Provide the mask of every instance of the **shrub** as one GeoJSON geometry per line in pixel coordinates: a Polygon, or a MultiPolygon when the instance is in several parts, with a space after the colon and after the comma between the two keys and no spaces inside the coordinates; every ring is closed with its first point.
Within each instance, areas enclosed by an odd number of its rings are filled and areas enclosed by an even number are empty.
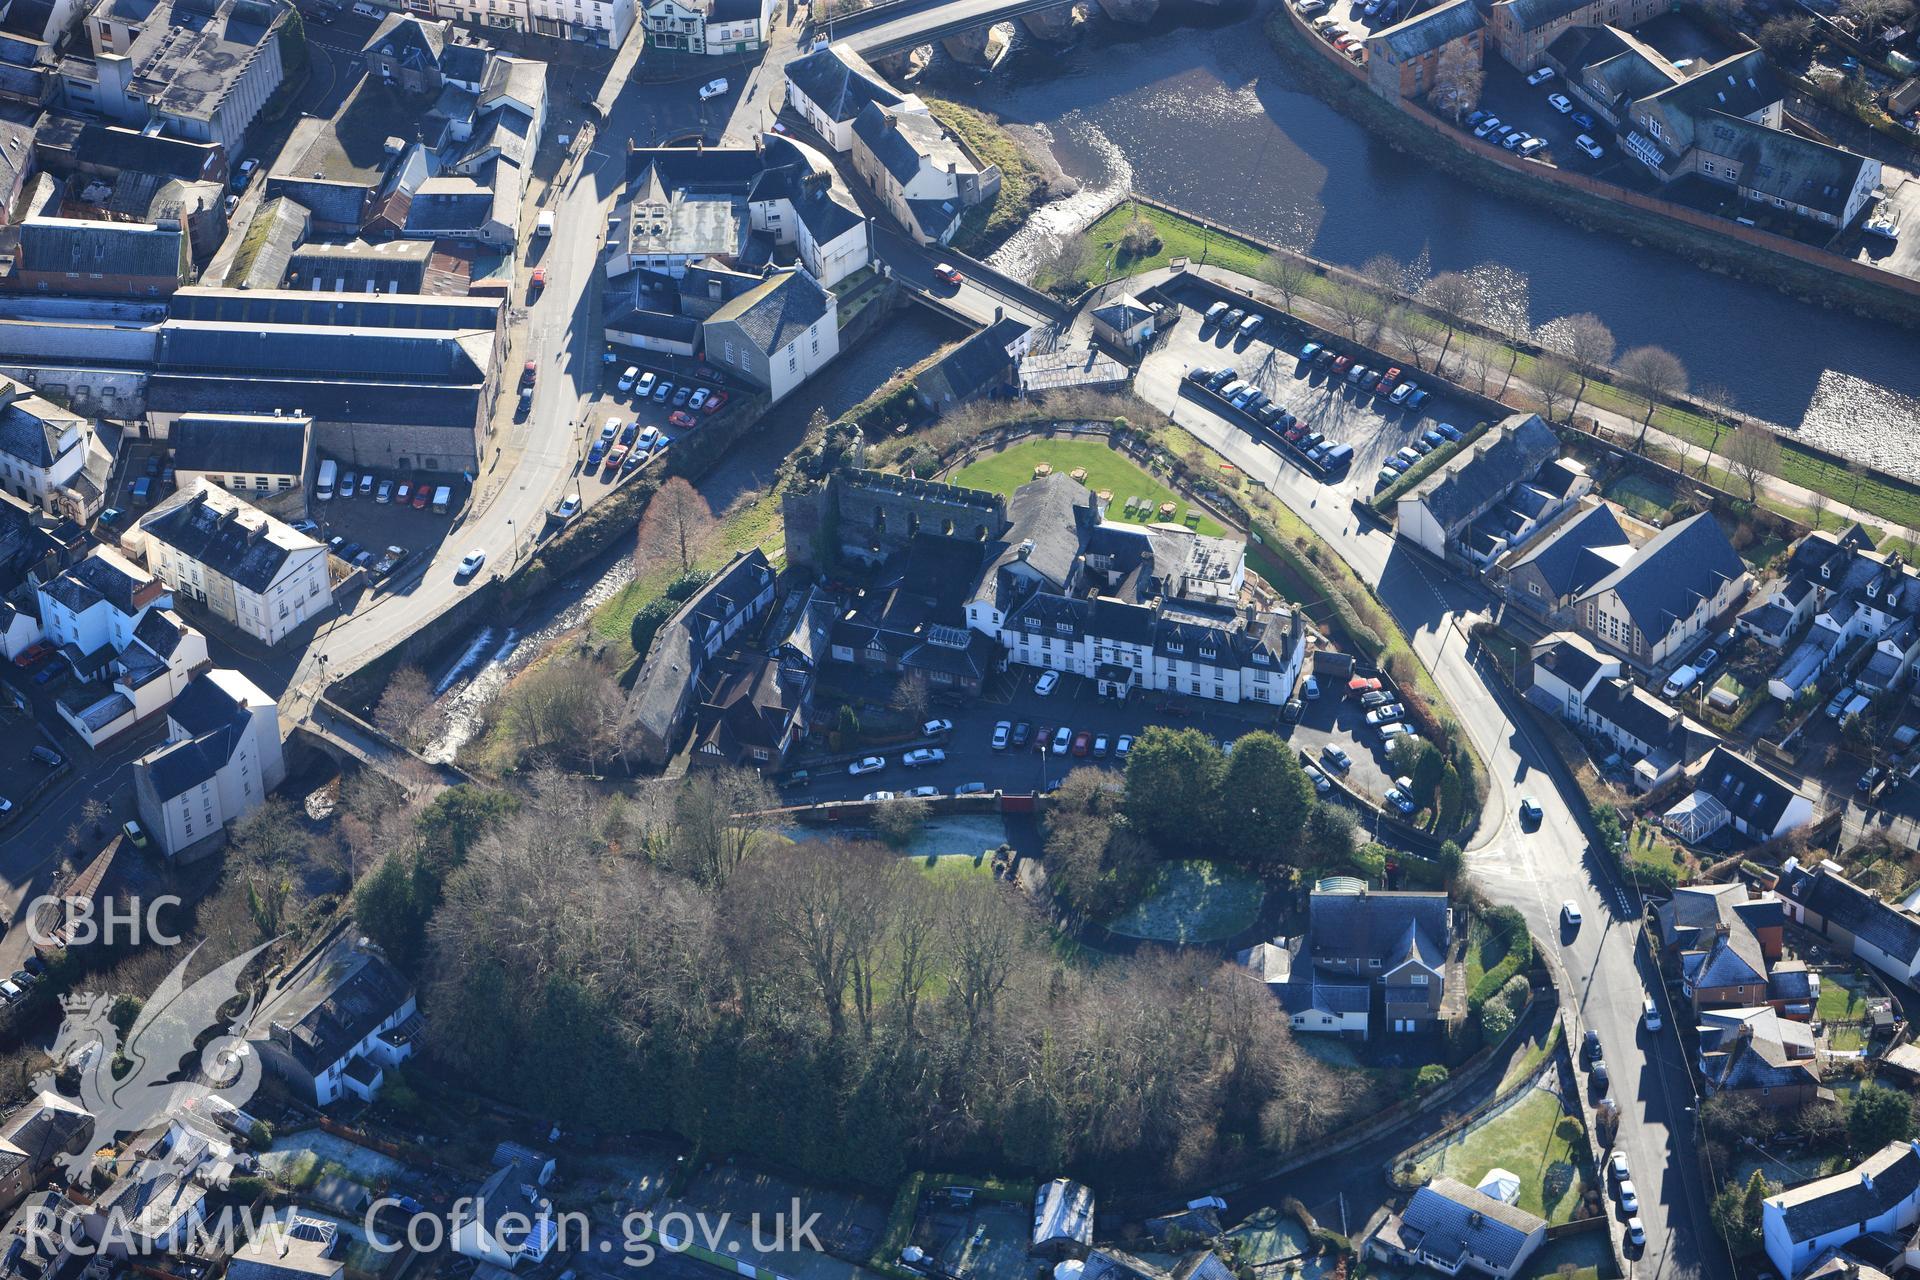
{"type": "Polygon", "coordinates": [[[1421,1067],[1415,1078],[1415,1092],[1425,1092],[1445,1082],[1449,1076],[1449,1071],[1443,1064],[1431,1063],[1421,1067]]]}
{"type": "Polygon", "coordinates": [[[1498,1040],[1512,1030],[1515,1020],[1512,1010],[1496,1000],[1481,1006],[1479,1013],[1479,1022],[1484,1035],[1490,1040],[1498,1040]]]}

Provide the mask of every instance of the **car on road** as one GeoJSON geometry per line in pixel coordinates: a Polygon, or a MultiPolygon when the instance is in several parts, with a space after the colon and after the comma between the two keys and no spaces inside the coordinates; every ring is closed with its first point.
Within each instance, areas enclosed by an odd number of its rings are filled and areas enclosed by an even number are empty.
{"type": "Polygon", "coordinates": [[[1057,686],[1060,678],[1058,672],[1049,670],[1043,673],[1036,682],[1034,692],[1039,696],[1049,696],[1057,686]]]}
{"type": "Polygon", "coordinates": [[[878,771],[884,768],[886,763],[885,758],[881,756],[867,756],[851,762],[848,767],[849,776],[860,776],[878,771]]]}
{"type": "Polygon", "coordinates": [[[1063,755],[1067,753],[1073,741],[1073,732],[1069,726],[1060,726],[1053,734],[1051,744],[1051,753],[1055,755],[1063,755]]]}
{"type": "Polygon", "coordinates": [[[949,734],[953,731],[954,725],[950,719],[938,718],[925,721],[921,727],[924,736],[937,736],[945,734],[949,734]]]}
{"type": "Polygon", "coordinates": [[[1071,743],[1070,750],[1072,755],[1079,758],[1085,758],[1090,752],[1093,735],[1088,731],[1083,730],[1075,734],[1071,743]]]}
{"type": "Polygon", "coordinates": [[[730,90],[729,81],[725,78],[716,78],[703,85],[698,92],[699,99],[704,102],[725,94],[730,90]]]}
{"type": "Polygon", "coordinates": [[[456,576],[460,578],[471,578],[478,572],[485,562],[487,554],[483,548],[473,548],[460,562],[456,576]]]}
{"type": "Polygon", "coordinates": [[[1557,112],[1564,115],[1570,114],[1573,109],[1573,104],[1564,94],[1554,93],[1547,96],[1547,103],[1557,112]]]}
{"type": "Polygon", "coordinates": [[[1643,999],[1642,1019],[1648,1030],[1655,1031],[1661,1030],[1663,1022],[1653,999],[1649,996],[1643,999]]]}
{"type": "Polygon", "coordinates": [[[633,390],[640,373],[636,366],[628,366],[620,376],[616,384],[617,390],[624,393],[633,390]]]}
{"type": "Polygon", "coordinates": [[[677,409],[669,414],[668,419],[669,425],[683,430],[694,428],[697,424],[697,419],[690,413],[684,410],[677,409]]]}
{"type": "Polygon", "coordinates": [[[557,510],[558,516],[562,519],[569,519],[580,511],[581,504],[581,496],[577,492],[566,496],[560,504],[557,510]]]}
{"type": "Polygon", "coordinates": [[[1543,809],[1533,797],[1527,796],[1522,798],[1519,807],[1519,815],[1522,823],[1532,826],[1538,826],[1543,819],[1543,809]]]}
{"type": "Polygon", "coordinates": [[[530,297],[544,290],[547,282],[547,276],[544,268],[535,268],[531,274],[527,293],[530,297]]]}
{"type": "Polygon", "coordinates": [[[1336,772],[1343,774],[1350,772],[1352,765],[1351,757],[1345,749],[1337,745],[1329,743],[1322,746],[1320,752],[1321,759],[1336,772]]]}
{"type": "Polygon", "coordinates": [[[1596,160],[1601,159],[1605,153],[1604,149],[1591,135],[1582,133],[1575,140],[1575,146],[1590,158],[1596,160]]]}
{"type": "Polygon", "coordinates": [[[1861,775],[1856,784],[1857,790],[1862,793],[1871,793],[1879,784],[1886,775],[1887,769],[1880,765],[1874,765],[1861,775]]]}
{"type": "Polygon", "coordinates": [[[997,751],[1007,749],[1010,740],[1012,727],[1010,722],[1004,720],[996,723],[992,737],[992,749],[997,751]]]}
{"type": "Polygon", "coordinates": [[[122,830],[127,840],[137,848],[144,849],[149,847],[149,839],[141,825],[137,820],[131,820],[123,824],[122,830]]]}
{"type": "Polygon", "coordinates": [[[1543,66],[1528,75],[1527,80],[1528,85],[1536,87],[1554,78],[1555,72],[1552,67],[1543,66]]]}
{"type": "Polygon", "coordinates": [[[1628,1244],[1634,1247],[1643,1247],[1646,1242],[1646,1237],[1643,1222],[1639,1216],[1630,1216],[1627,1222],[1626,1233],[1628,1244]]]}
{"type": "Polygon", "coordinates": [[[957,287],[964,283],[965,275],[948,263],[942,262],[933,267],[933,275],[939,280],[951,286],[957,287]]]}
{"type": "Polygon", "coordinates": [[[1114,757],[1118,760],[1125,761],[1129,756],[1133,743],[1132,735],[1122,735],[1117,741],[1114,748],[1114,757]]]}
{"type": "Polygon", "coordinates": [[[1579,906],[1571,899],[1563,901],[1561,908],[1561,917],[1564,923],[1577,928],[1584,920],[1579,906]]]}
{"type": "Polygon", "coordinates": [[[914,768],[945,762],[945,752],[937,748],[919,748],[906,752],[902,757],[903,765],[914,768]]]}
{"type": "Polygon", "coordinates": [[[1637,1214],[1640,1206],[1637,1191],[1630,1179],[1619,1184],[1619,1198],[1622,1211],[1628,1215],[1637,1214]]]}

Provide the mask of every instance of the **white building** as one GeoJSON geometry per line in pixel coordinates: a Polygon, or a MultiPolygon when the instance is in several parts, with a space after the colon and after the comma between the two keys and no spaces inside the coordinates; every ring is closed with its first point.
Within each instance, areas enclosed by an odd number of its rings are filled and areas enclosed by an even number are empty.
{"type": "Polygon", "coordinates": [[[1543,1219],[1482,1191],[1444,1176],[1416,1190],[1402,1213],[1388,1215],[1365,1246],[1368,1254],[1388,1261],[1429,1266],[1451,1276],[1469,1270],[1499,1280],[1521,1274],[1525,1262],[1545,1241],[1547,1224],[1543,1219]]]}
{"type": "Polygon", "coordinates": [[[805,269],[793,268],[770,275],[763,283],[727,302],[702,323],[705,360],[767,390],[775,403],[793,391],[838,355],[837,301],[833,293],[820,285],[805,269]]]}
{"type": "Polygon", "coordinates": [[[347,1095],[371,1101],[384,1082],[384,1072],[413,1056],[420,1024],[413,986],[372,946],[349,930],[327,940],[277,983],[255,1016],[246,1038],[260,1049],[264,1063],[322,1108],[347,1095]]]}
{"type": "Polygon", "coordinates": [[[276,644],[333,606],[325,546],[204,478],[189,489],[183,489],[138,522],[134,541],[143,547],[148,565],[172,590],[265,644],[276,644]]]}
{"type": "Polygon", "coordinates": [[[102,503],[105,478],[112,460],[100,444],[90,422],[33,394],[30,388],[9,378],[0,377],[0,486],[26,502],[84,520],[96,515],[102,503]]]}
{"type": "Polygon", "coordinates": [[[209,664],[205,637],[169,609],[149,609],[135,628],[132,641],[109,663],[102,682],[68,687],[56,697],[56,710],[90,747],[95,748],[167,708],[209,664]]]}
{"type": "Polygon", "coordinates": [[[656,49],[717,56],[752,52],[764,48],[771,26],[772,0],[656,0],[645,9],[644,20],[649,44],[656,49]]]}
{"type": "Polygon", "coordinates": [[[855,168],[896,219],[921,245],[950,243],[967,209],[995,199],[1003,176],[997,166],[980,167],[965,150],[930,114],[868,103],[853,122],[851,156],[855,168]]]}
{"type": "Polygon", "coordinates": [[[286,775],[278,715],[274,701],[237,671],[215,668],[195,677],[168,708],[168,742],[134,763],[134,785],[142,824],[165,855],[171,856],[221,831],[225,825],[253,813],[286,775]]]}
{"type": "Polygon", "coordinates": [[[1765,1199],[1762,1210],[1762,1231],[1765,1251],[1781,1276],[1799,1276],[1820,1254],[1872,1233],[1887,1233],[1903,1240],[1920,1217],[1920,1142],[1893,1142],[1851,1170],[1808,1182],[1765,1199]]]}
{"type": "MultiPolygon", "coordinates": [[[[535,1266],[544,1261],[559,1236],[551,1205],[541,1193],[542,1173],[550,1164],[539,1166],[515,1157],[501,1166],[482,1184],[469,1203],[467,1212],[455,1221],[451,1246],[460,1254],[509,1270],[525,1260],[535,1266]]],[[[687,1240],[668,1240],[670,1249],[694,1242],[687,1240]]]]}
{"type": "Polygon", "coordinates": [[[618,50],[635,24],[637,14],[635,0],[529,0],[527,11],[533,33],[589,43],[618,50]]]}
{"type": "Polygon", "coordinates": [[[172,609],[174,599],[161,579],[132,563],[114,549],[102,546],[37,588],[41,640],[58,651],[58,659],[66,661],[81,678],[93,678],[102,672],[113,658],[133,643],[135,631],[150,608],[172,609]]]}
{"type": "Polygon", "coordinates": [[[902,112],[928,113],[923,101],[915,95],[896,92],[850,45],[836,44],[817,48],[803,57],[788,62],[784,68],[787,90],[787,105],[798,113],[836,152],[849,152],[854,144],[854,122],[870,103],[902,112]]]}

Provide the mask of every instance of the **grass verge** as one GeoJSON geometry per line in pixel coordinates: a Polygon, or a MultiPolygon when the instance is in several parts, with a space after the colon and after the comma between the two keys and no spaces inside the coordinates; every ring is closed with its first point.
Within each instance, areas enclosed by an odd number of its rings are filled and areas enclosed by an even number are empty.
{"type": "Polygon", "coordinates": [[[990,115],[945,99],[926,98],[928,109],[939,123],[959,139],[983,165],[996,165],[1001,171],[1001,185],[994,201],[971,208],[965,215],[954,242],[956,248],[978,257],[993,251],[1024,223],[1040,184],[1040,174],[1018,143],[990,115]]]}

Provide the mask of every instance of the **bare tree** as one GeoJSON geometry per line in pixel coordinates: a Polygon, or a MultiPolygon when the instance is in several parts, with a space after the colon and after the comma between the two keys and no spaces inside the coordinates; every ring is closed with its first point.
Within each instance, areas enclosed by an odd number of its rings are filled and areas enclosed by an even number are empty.
{"type": "Polygon", "coordinates": [[[1462,42],[1451,42],[1443,49],[1435,69],[1433,89],[1428,100],[1439,110],[1447,112],[1456,121],[1476,108],[1484,86],[1485,75],[1481,59],[1462,42]]]}
{"type": "Polygon", "coordinates": [[[1493,364],[1493,351],[1490,343],[1478,338],[1470,338],[1463,341],[1459,349],[1466,372],[1475,379],[1477,390],[1483,395],[1487,392],[1489,377],[1493,364]]]}
{"type": "Polygon", "coordinates": [[[1425,314],[1405,306],[1395,307],[1390,315],[1389,324],[1400,343],[1412,359],[1416,368],[1424,368],[1426,355],[1433,351],[1435,334],[1430,327],[1431,323],[1425,314]]]}
{"type": "Polygon", "coordinates": [[[690,776],[676,796],[674,836],[669,857],[673,864],[699,882],[711,886],[722,884],[763,842],[770,823],[765,815],[779,805],[776,796],[762,777],[749,769],[702,769],[690,776]]]}
{"type": "Polygon", "coordinates": [[[1810,487],[1808,491],[1808,502],[1809,524],[1816,532],[1822,528],[1829,508],[1829,498],[1823,487],[1810,487]]]}
{"type": "Polygon", "coordinates": [[[1812,18],[1804,16],[1782,16],[1769,19],[1760,27],[1755,39],[1769,56],[1779,62],[1788,62],[1806,53],[1812,46],[1814,34],[1812,18]]]}
{"type": "Polygon", "coordinates": [[[1442,349],[1435,362],[1436,370],[1444,363],[1458,325],[1473,318],[1478,295],[1471,281],[1459,272],[1449,271],[1437,274],[1428,282],[1422,293],[1423,300],[1438,313],[1446,326],[1446,334],[1442,349]]]}
{"type": "Polygon", "coordinates": [[[1034,281],[1037,286],[1059,292],[1077,292],[1094,262],[1094,253],[1091,241],[1083,232],[1059,236],[1041,251],[1035,264],[1034,281]]]}
{"type": "Polygon", "coordinates": [[[1595,314],[1588,312],[1564,317],[1549,326],[1555,336],[1554,347],[1569,363],[1579,376],[1579,385],[1569,409],[1569,419],[1576,412],[1590,381],[1601,373],[1613,359],[1616,349],[1614,336],[1606,324],[1595,314]]]}
{"type": "Polygon", "coordinates": [[[1549,420],[1556,420],[1558,407],[1567,400],[1574,388],[1577,376],[1569,364],[1556,355],[1548,354],[1541,357],[1535,362],[1532,382],[1542,401],[1545,417],[1549,420]]]}
{"type": "Polygon", "coordinates": [[[1387,253],[1379,253],[1368,258],[1361,268],[1361,273],[1365,279],[1387,294],[1407,292],[1406,286],[1409,267],[1387,253]]]}
{"type": "Polygon", "coordinates": [[[424,733],[424,719],[434,700],[431,684],[419,666],[409,664],[398,669],[390,679],[372,713],[373,724],[398,742],[411,746],[416,745],[424,733]]]}
{"type": "Polygon", "coordinates": [[[1002,889],[993,883],[969,878],[951,882],[941,912],[941,938],[949,972],[949,992],[962,1008],[970,1047],[1009,981],[1031,930],[1031,921],[1001,898],[1002,889]]]}
{"type": "Polygon", "coordinates": [[[1780,442],[1774,432],[1758,423],[1747,421],[1729,436],[1724,455],[1733,473],[1746,483],[1749,502],[1757,501],[1757,489],[1761,477],[1772,473],[1777,467],[1781,449],[1780,442]]]}
{"type": "Polygon", "coordinates": [[[1283,308],[1291,313],[1295,299],[1312,273],[1303,259],[1287,251],[1274,251],[1263,258],[1256,269],[1257,278],[1281,296],[1283,308]]]}
{"type": "Polygon", "coordinates": [[[1864,39],[1870,40],[1876,37],[1883,28],[1899,22],[1912,12],[1913,6],[1909,0],[1848,0],[1844,11],[1856,23],[1859,35],[1864,39]]]}
{"type": "Polygon", "coordinates": [[[1645,413],[1634,448],[1641,452],[1655,410],[1671,398],[1684,393],[1688,384],[1687,370],[1677,356],[1663,348],[1649,345],[1630,348],[1620,359],[1618,372],[1625,384],[1644,405],[1645,413]]]}
{"type": "Polygon", "coordinates": [[[1335,280],[1331,302],[1334,312],[1352,340],[1359,341],[1362,330],[1377,324],[1383,309],[1380,293],[1364,284],[1345,276],[1335,280]]]}
{"type": "Polygon", "coordinates": [[[889,700],[890,707],[916,722],[924,720],[930,705],[931,688],[929,679],[923,671],[913,670],[903,673],[896,682],[889,700]]]}
{"type": "Polygon", "coordinates": [[[690,572],[712,541],[717,527],[710,505],[684,478],[675,476],[666,480],[649,502],[639,525],[636,544],[636,561],[643,573],[665,562],[677,565],[682,573],[690,572]]]}

